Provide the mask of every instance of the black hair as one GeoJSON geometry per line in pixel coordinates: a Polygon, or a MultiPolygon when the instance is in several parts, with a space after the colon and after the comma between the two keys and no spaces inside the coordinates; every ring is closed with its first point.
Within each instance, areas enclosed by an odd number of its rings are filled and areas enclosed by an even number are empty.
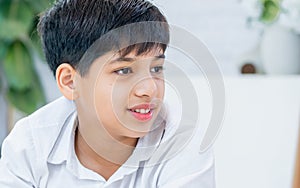
{"type": "Polygon", "coordinates": [[[169,41],[169,28],[166,19],[156,6],[146,0],[59,0],[48,10],[41,16],[38,26],[38,30],[41,37],[43,48],[47,62],[54,75],[58,66],[63,63],[68,63],[76,69],[83,75],[86,74],[91,64],[82,66],[81,63],[86,63],[80,61],[84,54],[92,45],[95,42],[109,32],[126,25],[131,24],[145,22],[158,22],[163,24],[156,25],[146,29],[141,29],[135,32],[128,30],[126,34],[121,34],[121,36],[109,37],[111,45],[106,51],[112,50],[119,47],[123,40],[132,45],[127,46],[119,51],[123,57],[134,50],[137,56],[159,47],[164,52],[169,41]],[[146,42],[138,43],[132,43],[137,35],[143,36],[148,36],[146,42]]]}

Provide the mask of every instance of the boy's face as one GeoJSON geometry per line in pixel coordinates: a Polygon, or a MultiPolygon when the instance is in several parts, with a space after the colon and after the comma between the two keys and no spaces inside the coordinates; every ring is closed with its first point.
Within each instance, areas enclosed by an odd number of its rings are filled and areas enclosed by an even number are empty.
{"type": "Polygon", "coordinates": [[[79,97],[75,100],[77,107],[79,120],[85,124],[80,126],[98,125],[106,130],[109,134],[115,138],[119,138],[126,137],[135,138],[143,136],[156,126],[152,124],[160,112],[164,94],[164,83],[163,72],[164,56],[162,51],[158,49],[137,57],[134,52],[122,57],[118,54],[111,52],[104,55],[95,60],[91,66],[89,72],[83,77],[76,73],[75,86],[79,97]]]}

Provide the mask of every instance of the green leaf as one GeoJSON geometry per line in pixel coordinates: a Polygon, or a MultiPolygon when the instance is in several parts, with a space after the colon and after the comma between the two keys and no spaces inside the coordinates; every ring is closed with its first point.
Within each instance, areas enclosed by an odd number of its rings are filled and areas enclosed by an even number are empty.
{"type": "Polygon", "coordinates": [[[26,113],[27,114],[29,114],[33,112],[40,107],[46,103],[46,102],[43,91],[41,87],[40,83],[38,83],[36,78],[35,83],[32,84],[32,87],[22,90],[16,90],[13,88],[9,88],[6,95],[9,102],[19,110],[26,113]]]}
{"type": "Polygon", "coordinates": [[[39,47],[33,48],[34,44],[27,44],[36,42],[27,42],[29,38],[36,40],[35,36],[32,36],[32,29],[36,29],[36,15],[45,9],[49,5],[48,0],[0,0],[0,61],[3,72],[6,77],[2,77],[6,80],[8,85],[7,96],[8,100],[18,109],[26,113],[30,113],[32,112],[45,103],[45,97],[33,64],[31,49],[37,49],[39,47]],[[30,48],[26,48],[27,45],[30,48]],[[19,41],[20,39],[24,42],[19,41]]]}
{"type": "Polygon", "coordinates": [[[263,10],[260,16],[260,20],[263,22],[267,23],[271,23],[275,21],[278,17],[280,12],[280,2],[277,0],[263,0],[262,5],[263,3],[263,10]]]}
{"type": "Polygon", "coordinates": [[[33,64],[33,60],[31,57],[31,55],[28,50],[23,43],[19,41],[15,41],[15,42],[11,44],[8,48],[6,55],[3,62],[3,67],[9,87],[20,90],[23,90],[30,87],[34,78],[34,72],[35,72],[33,64]]]}
{"type": "Polygon", "coordinates": [[[6,53],[8,45],[7,44],[4,40],[0,40],[0,64],[2,62],[6,53]]]}
{"type": "Polygon", "coordinates": [[[8,39],[12,40],[18,37],[22,37],[22,36],[26,35],[31,27],[34,16],[34,11],[28,4],[23,1],[11,0],[12,1],[4,0],[0,1],[0,29],[1,27],[0,34],[0,38],[8,39]]]}
{"type": "Polygon", "coordinates": [[[13,40],[16,38],[21,38],[25,36],[28,30],[28,27],[19,21],[13,20],[4,20],[0,25],[1,28],[0,33],[0,38],[3,39],[13,40]]]}
{"type": "Polygon", "coordinates": [[[3,18],[7,18],[8,12],[9,12],[12,1],[10,0],[0,0],[0,17],[3,18]]]}

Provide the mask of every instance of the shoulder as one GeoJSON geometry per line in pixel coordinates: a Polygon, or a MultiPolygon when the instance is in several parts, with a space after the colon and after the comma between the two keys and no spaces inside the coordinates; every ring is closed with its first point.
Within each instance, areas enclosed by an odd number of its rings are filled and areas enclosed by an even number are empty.
{"type": "Polygon", "coordinates": [[[38,182],[41,168],[46,162],[57,140],[61,136],[63,128],[70,116],[74,113],[75,109],[71,102],[64,98],[60,98],[38,110],[32,114],[18,121],[10,133],[5,139],[2,146],[2,157],[0,161],[3,168],[7,169],[17,177],[21,178],[27,182],[38,182]]]}
{"type": "Polygon", "coordinates": [[[69,115],[75,111],[75,107],[74,102],[69,100],[64,97],[61,97],[37,110],[37,111],[27,117],[33,129],[34,128],[45,127],[50,126],[54,126],[58,124],[60,124],[66,120],[69,115]]]}
{"type": "Polygon", "coordinates": [[[1,154],[2,152],[2,157],[0,161],[0,165],[1,169],[8,169],[10,173],[11,173],[18,177],[23,177],[24,181],[31,182],[35,182],[35,176],[38,154],[35,148],[34,142],[33,140],[32,133],[28,124],[28,118],[24,118],[17,123],[11,132],[3,142],[2,149],[1,154]]]}
{"type": "Polygon", "coordinates": [[[175,141],[170,141],[171,143],[166,152],[172,152],[163,156],[168,156],[170,157],[165,157],[161,164],[161,168],[160,175],[158,178],[158,187],[204,187],[211,188],[215,187],[214,156],[212,147],[204,152],[200,152],[200,143],[202,142],[197,142],[198,139],[192,139],[185,144],[182,144],[179,148],[177,146],[180,141],[175,141]]]}
{"type": "Polygon", "coordinates": [[[16,124],[11,132],[6,138],[3,142],[3,158],[5,158],[6,154],[5,152],[9,150],[16,152],[21,152],[25,150],[29,150],[32,149],[33,145],[32,134],[28,125],[28,118],[24,118],[19,121],[16,124]],[[20,140],[20,144],[19,142],[20,140]]]}
{"type": "Polygon", "coordinates": [[[37,159],[41,160],[45,159],[51,150],[63,127],[66,121],[73,112],[74,114],[75,108],[73,104],[72,106],[72,102],[64,98],[60,98],[43,107],[27,117],[24,118],[17,122],[11,132],[3,142],[3,150],[2,154],[3,158],[10,155],[10,153],[25,154],[30,153],[28,157],[35,155],[37,159]]]}

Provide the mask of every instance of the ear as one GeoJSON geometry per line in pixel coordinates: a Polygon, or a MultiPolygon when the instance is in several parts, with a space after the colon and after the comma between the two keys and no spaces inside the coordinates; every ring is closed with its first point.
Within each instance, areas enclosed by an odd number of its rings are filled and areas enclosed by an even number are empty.
{"type": "Polygon", "coordinates": [[[56,71],[56,79],[58,87],[60,91],[66,98],[70,100],[75,100],[77,97],[78,99],[78,93],[76,90],[75,78],[76,72],[74,68],[69,64],[65,63],[64,63],[60,65],[59,66],[56,71]]]}

